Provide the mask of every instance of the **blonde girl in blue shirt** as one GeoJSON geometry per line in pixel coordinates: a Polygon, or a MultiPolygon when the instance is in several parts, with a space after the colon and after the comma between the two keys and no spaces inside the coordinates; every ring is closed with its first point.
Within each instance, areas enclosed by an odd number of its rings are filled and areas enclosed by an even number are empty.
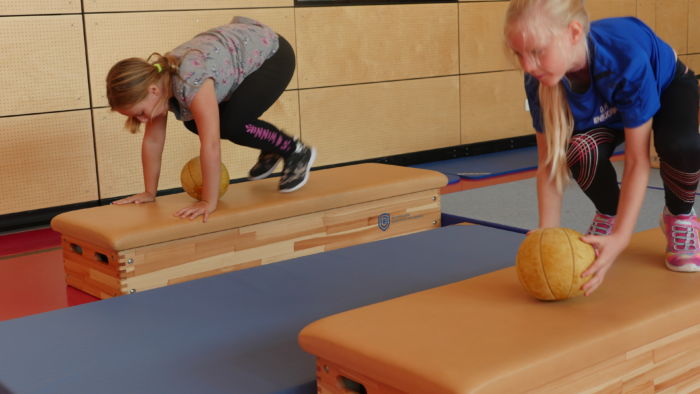
{"type": "Polygon", "coordinates": [[[582,275],[592,277],[583,287],[586,295],[591,294],[601,283],[612,264],[629,242],[643,202],[650,170],[649,147],[652,127],[654,131],[654,145],[660,157],[666,204],[661,214],[662,228],[667,238],[666,265],[671,271],[700,272],[700,256],[697,219],[693,208],[700,170],[700,136],[698,132],[698,85],[694,73],[678,60],[675,51],[637,18],[611,18],[590,23],[582,0],[510,0],[504,31],[507,45],[516,57],[525,74],[525,86],[538,146],[537,190],[538,194],[539,227],[559,227],[563,186],[571,176],[595,205],[597,211],[584,241],[593,245],[597,252],[596,262],[582,275]],[[615,146],[625,141],[625,165],[620,188],[610,158],[615,146]]]}

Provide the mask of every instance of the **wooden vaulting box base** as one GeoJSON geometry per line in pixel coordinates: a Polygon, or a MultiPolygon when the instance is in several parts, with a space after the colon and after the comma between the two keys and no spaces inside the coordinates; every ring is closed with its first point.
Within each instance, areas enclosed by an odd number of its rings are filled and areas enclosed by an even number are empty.
{"type": "Polygon", "coordinates": [[[317,356],[317,391],[323,394],[357,392],[373,394],[424,393],[436,394],[477,393],[687,393],[700,391],[700,274],[676,273],[664,268],[665,239],[658,228],[635,234],[630,246],[610,269],[602,286],[591,296],[555,302],[536,301],[520,287],[514,267],[320,319],[303,329],[298,339],[303,349],[317,356]]]}
{"type": "Polygon", "coordinates": [[[312,172],[306,187],[292,193],[279,193],[277,189],[279,178],[233,184],[219,202],[217,210],[206,223],[175,218],[172,213],[194,201],[184,193],[160,197],[152,204],[104,206],[73,211],[56,216],[51,223],[52,228],[61,234],[67,284],[100,298],[106,298],[320,252],[433,228],[440,226],[440,200],[439,189],[447,184],[446,176],[433,171],[379,164],[363,164],[312,172]]]}

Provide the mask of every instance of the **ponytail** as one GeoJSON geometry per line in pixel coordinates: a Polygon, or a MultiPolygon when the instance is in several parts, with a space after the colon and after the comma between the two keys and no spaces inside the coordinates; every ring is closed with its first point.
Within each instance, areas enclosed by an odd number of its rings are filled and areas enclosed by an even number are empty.
{"type": "Polygon", "coordinates": [[[539,85],[539,98],[542,110],[542,118],[547,149],[547,153],[544,164],[549,170],[549,179],[553,181],[558,191],[562,192],[564,188],[570,179],[570,173],[567,162],[567,149],[573,132],[574,124],[574,119],[567,100],[564,87],[561,83],[554,86],[549,86],[539,85]]]}

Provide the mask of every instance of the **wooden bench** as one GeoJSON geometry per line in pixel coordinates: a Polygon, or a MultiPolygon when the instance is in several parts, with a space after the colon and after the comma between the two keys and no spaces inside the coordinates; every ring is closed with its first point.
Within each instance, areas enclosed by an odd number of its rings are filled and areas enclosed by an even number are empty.
{"type": "Polygon", "coordinates": [[[540,302],[528,296],[521,287],[513,267],[321,319],[304,328],[298,337],[302,348],[317,357],[317,382],[319,394],[364,392],[368,394],[423,393],[484,393],[693,392],[700,389],[700,275],[670,272],[663,265],[665,240],[658,228],[635,234],[629,247],[610,270],[601,288],[591,296],[556,302],[540,302]]]}
{"type": "Polygon", "coordinates": [[[293,193],[278,193],[276,178],[231,185],[207,223],[176,218],[174,212],[193,201],[184,193],[158,197],[155,203],[135,205],[109,205],[73,211],[57,215],[51,222],[52,228],[61,234],[67,284],[100,298],[106,298],[320,252],[433,228],[440,226],[440,188],[447,184],[446,176],[434,171],[380,164],[361,164],[312,172],[310,182],[302,189],[293,193]]]}

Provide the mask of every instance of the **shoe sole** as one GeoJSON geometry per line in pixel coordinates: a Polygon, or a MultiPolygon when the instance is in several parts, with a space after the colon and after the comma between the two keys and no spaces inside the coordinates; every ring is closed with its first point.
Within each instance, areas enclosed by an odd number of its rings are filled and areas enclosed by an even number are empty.
{"type": "Polygon", "coordinates": [[[280,189],[279,191],[283,193],[287,193],[295,191],[305,185],[308,180],[310,171],[316,157],[316,149],[312,147],[311,150],[311,156],[308,163],[305,173],[304,178],[299,184],[291,188],[285,189],[280,189]]]}
{"type": "Polygon", "coordinates": [[[695,265],[697,264],[690,263],[679,266],[672,265],[667,262],[665,262],[666,267],[670,270],[676,272],[682,272],[687,273],[700,272],[700,266],[695,265]]]}
{"type": "Polygon", "coordinates": [[[255,180],[259,180],[264,179],[268,177],[272,174],[279,163],[282,159],[280,157],[271,168],[271,169],[264,173],[255,177],[250,177],[250,175],[247,179],[252,181],[255,180]]]}

